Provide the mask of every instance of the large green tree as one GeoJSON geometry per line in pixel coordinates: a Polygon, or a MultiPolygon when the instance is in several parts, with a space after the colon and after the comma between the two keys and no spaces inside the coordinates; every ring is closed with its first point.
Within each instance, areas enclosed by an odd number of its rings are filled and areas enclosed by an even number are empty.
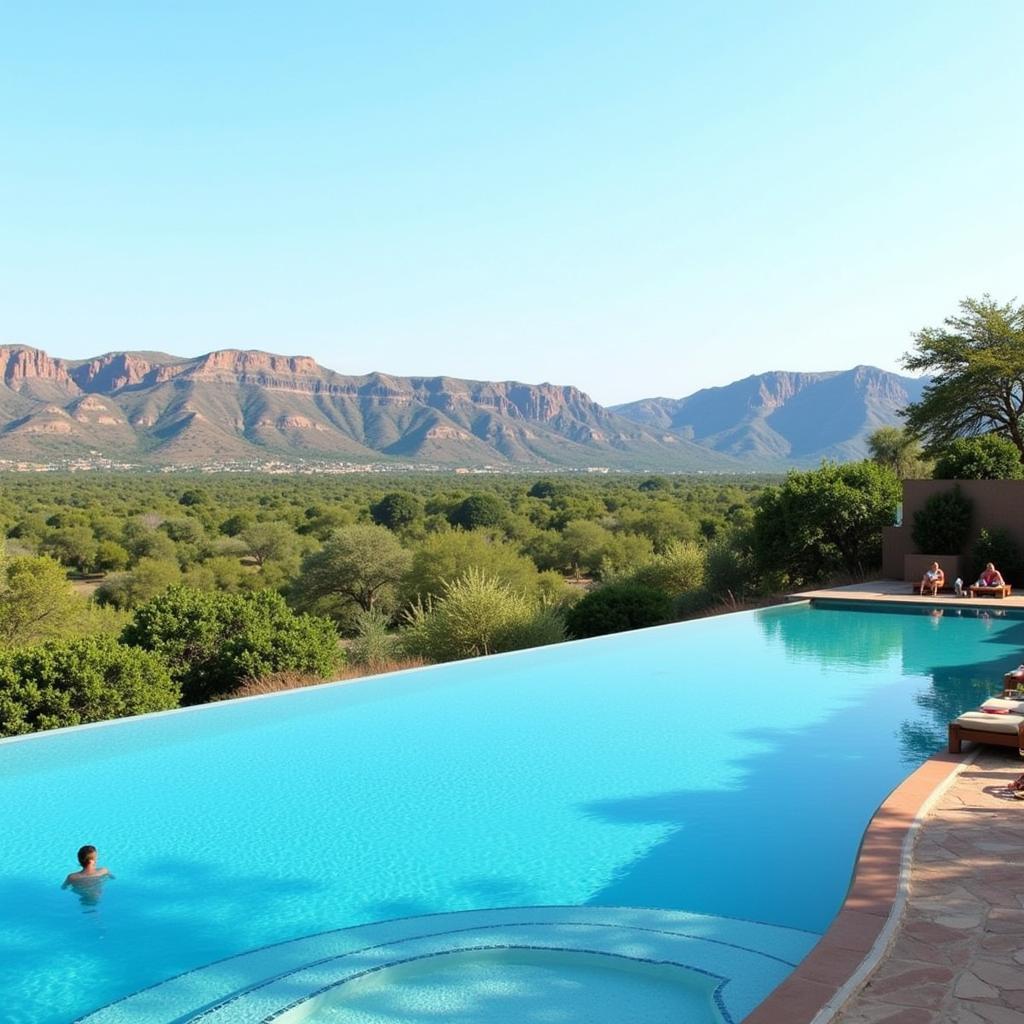
{"type": "Polygon", "coordinates": [[[0,551],[0,647],[26,645],[61,636],[74,628],[82,614],[83,602],[73,591],[61,566],[49,557],[23,556],[5,559],[0,551]]]}
{"type": "Polygon", "coordinates": [[[799,586],[838,574],[858,575],[881,564],[881,528],[893,524],[895,509],[901,495],[900,483],[893,471],[870,461],[838,465],[827,463],[813,471],[792,471],[781,486],[767,488],[758,500],[750,538],[753,555],[769,587],[799,586]]]}
{"type": "Polygon", "coordinates": [[[924,462],[923,454],[917,437],[906,428],[894,426],[883,426],[878,428],[869,435],[867,443],[872,461],[889,468],[901,479],[924,478],[930,475],[928,465],[924,462]]]}
{"type": "Polygon", "coordinates": [[[411,556],[392,532],[383,526],[358,524],[337,529],[320,550],[307,557],[303,562],[293,592],[300,606],[318,609],[339,619],[345,618],[353,605],[366,611],[376,607],[386,611],[394,610],[396,586],[410,566],[411,556]]]}
{"type": "Polygon", "coordinates": [[[907,427],[926,441],[930,450],[942,449],[957,438],[995,432],[1010,439],[1024,462],[1024,305],[1000,304],[986,294],[980,299],[969,298],[960,303],[960,314],[945,319],[943,327],[925,328],[916,334],[914,350],[904,356],[903,365],[910,371],[930,373],[932,379],[924,389],[921,399],[906,408],[907,427]]]}
{"type": "Polygon", "coordinates": [[[468,530],[499,525],[506,516],[506,506],[496,495],[485,493],[469,495],[449,513],[448,519],[451,524],[468,530]]]}
{"type": "Polygon", "coordinates": [[[409,526],[423,516],[423,504],[415,495],[404,492],[389,492],[370,507],[371,517],[375,523],[391,530],[397,531],[409,526]]]}

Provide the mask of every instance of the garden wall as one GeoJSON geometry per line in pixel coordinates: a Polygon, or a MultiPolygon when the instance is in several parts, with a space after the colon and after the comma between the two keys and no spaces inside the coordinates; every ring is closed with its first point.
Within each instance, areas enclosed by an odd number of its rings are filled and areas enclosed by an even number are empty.
{"type": "Polygon", "coordinates": [[[905,579],[904,562],[905,556],[917,553],[910,533],[914,515],[932,495],[948,490],[957,485],[973,505],[972,521],[967,546],[964,551],[959,553],[929,552],[924,554],[966,554],[977,539],[980,530],[998,528],[1006,530],[1019,546],[1024,547],[1024,480],[977,480],[959,481],[937,480],[908,480],[903,482],[903,525],[883,528],[883,576],[892,579],[905,579]]]}

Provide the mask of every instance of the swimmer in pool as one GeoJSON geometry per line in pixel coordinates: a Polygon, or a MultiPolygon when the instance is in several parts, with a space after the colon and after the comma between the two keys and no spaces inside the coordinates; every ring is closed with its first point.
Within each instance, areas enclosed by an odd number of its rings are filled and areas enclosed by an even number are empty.
{"type": "Polygon", "coordinates": [[[114,877],[108,868],[97,866],[97,848],[88,844],[78,850],[77,857],[81,870],[69,873],[62,884],[62,889],[72,889],[78,896],[83,906],[93,907],[99,902],[104,882],[114,877]]]}

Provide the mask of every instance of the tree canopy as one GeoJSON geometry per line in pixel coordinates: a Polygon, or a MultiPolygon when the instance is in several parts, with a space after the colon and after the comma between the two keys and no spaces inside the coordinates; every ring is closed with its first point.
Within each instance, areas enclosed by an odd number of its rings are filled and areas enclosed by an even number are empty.
{"type": "Polygon", "coordinates": [[[1024,477],[1024,468],[1016,448],[1010,440],[995,434],[990,434],[978,437],[960,438],[950,443],[940,454],[935,467],[934,474],[936,479],[964,480],[983,479],[1019,479],[1024,477]]]}
{"type": "Polygon", "coordinates": [[[64,635],[79,616],[81,603],[72,590],[60,565],[51,558],[43,556],[23,556],[5,559],[0,551],[0,647],[31,644],[64,635]]]}
{"type": "Polygon", "coordinates": [[[349,607],[353,605],[367,611],[375,607],[390,610],[394,609],[395,588],[409,567],[411,556],[394,534],[384,526],[366,524],[342,527],[334,532],[322,548],[304,559],[295,593],[302,606],[319,608],[337,618],[344,618],[349,607]]]}
{"type": "Polygon", "coordinates": [[[816,582],[839,572],[857,576],[881,563],[881,528],[893,523],[896,506],[900,498],[900,486],[895,474],[888,468],[867,461],[840,465],[827,463],[815,471],[791,471],[783,485],[765,489],[758,501],[750,539],[759,569],[779,587],[816,582]]]}
{"type": "Polygon", "coordinates": [[[945,319],[943,327],[921,329],[915,336],[914,350],[904,356],[903,364],[907,370],[930,373],[933,379],[925,387],[920,401],[910,404],[905,413],[909,429],[926,441],[930,451],[940,450],[959,437],[995,432],[1010,439],[1024,462],[1024,305],[1000,304],[986,294],[980,299],[967,298],[960,303],[960,314],[945,319]]]}
{"type": "Polygon", "coordinates": [[[929,467],[925,461],[918,439],[907,428],[892,426],[884,426],[878,428],[869,435],[867,443],[872,461],[889,468],[901,479],[930,477],[929,467]]]}

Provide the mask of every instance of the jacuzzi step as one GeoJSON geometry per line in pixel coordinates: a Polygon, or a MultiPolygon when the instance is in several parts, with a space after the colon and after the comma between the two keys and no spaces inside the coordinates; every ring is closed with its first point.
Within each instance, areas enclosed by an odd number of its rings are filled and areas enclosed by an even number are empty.
{"type": "Polygon", "coordinates": [[[358,976],[418,958],[486,948],[537,949],[591,953],[697,971],[719,979],[717,1002],[725,1020],[739,1021],[786,977],[819,939],[813,933],[740,920],[674,911],[595,907],[538,907],[469,911],[392,920],[321,933],[246,952],[196,969],[136,993],[80,1018],[80,1024],[184,1024],[193,1020],[209,1024],[253,1024],[264,1021],[298,1020],[312,1009],[314,999],[358,976]]]}

